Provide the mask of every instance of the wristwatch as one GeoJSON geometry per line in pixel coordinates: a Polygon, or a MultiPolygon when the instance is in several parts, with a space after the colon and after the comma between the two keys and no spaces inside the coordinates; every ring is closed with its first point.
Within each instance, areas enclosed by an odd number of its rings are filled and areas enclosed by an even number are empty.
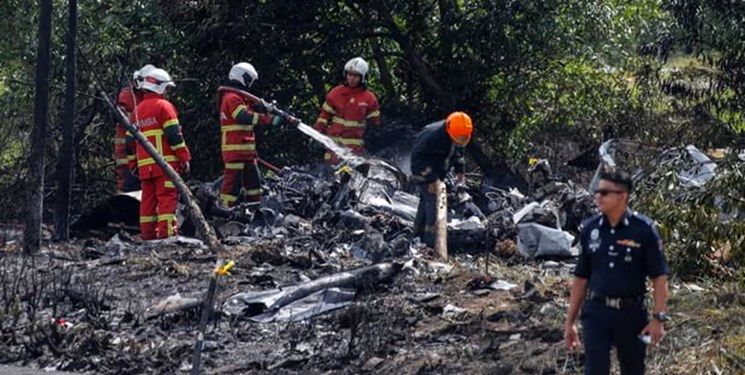
{"type": "Polygon", "coordinates": [[[666,322],[670,320],[669,316],[668,316],[667,312],[663,311],[662,312],[656,313],[655,313],[652,315],[653,319],[662,322],[666,322]]]}

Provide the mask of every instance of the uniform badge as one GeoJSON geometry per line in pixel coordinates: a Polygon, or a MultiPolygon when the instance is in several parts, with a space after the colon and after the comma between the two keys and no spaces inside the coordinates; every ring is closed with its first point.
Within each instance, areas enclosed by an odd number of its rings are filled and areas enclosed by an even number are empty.
{"type": "Polygon", "coordinates": [[[600,246],[601,245],[600,236],[599,230],[596,228],[591,231],[590,236],[590,241],[589,246],[590,250],[594,253],[600,246]]]}
{"type": "Polygon", "coordinates": [[[591,231],[591,238],[592,240],[596,240],[599,239],[599,230],[596,228],[591,231]]]}

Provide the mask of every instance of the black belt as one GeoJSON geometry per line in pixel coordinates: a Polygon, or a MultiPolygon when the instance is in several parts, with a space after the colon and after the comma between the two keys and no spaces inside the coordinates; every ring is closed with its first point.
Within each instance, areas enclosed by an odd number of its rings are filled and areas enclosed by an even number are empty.
{"type": "Polygon", "coordinates": [[[644,297],[643,295],[639,295],[635,297],[615,297],[607,296],[597,293],[593,291],[590,291],[588,297],[589,300],[600,303],[610,308],[619,309],[623,309],[631,307],[639,306],[643,305],[644,297]]]}

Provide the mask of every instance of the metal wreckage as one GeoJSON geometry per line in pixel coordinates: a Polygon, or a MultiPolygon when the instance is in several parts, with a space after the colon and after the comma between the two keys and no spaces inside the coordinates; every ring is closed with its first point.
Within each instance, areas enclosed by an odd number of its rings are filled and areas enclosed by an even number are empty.
{"type": "MultiPolygon", "coordinates": [[[[590,192],[575,182],[553,176],[547,163],[535,163],[528,190],[506,186],[490,175],[462,187],[448,180],[448,248],[453,260],[445,264],[431,257],[431,250],[414,238],[412,228],[418,200],[404,170],[389,162],[373,159],[358,159],[335,171],[316,165],[286,167],[264,178],[261,208],[253,213],[240,206],[228,211],[217,204],[220,181],[188,183],[202,211],[225,245],[219,253],[212,253],[201,241],[188,237],[194,230],[184,208],[179,212],[183,236],[161,241],[141,242],[129,234],[137,230],[138,192],[118,194],[83,216],[72,227],[80,239],[76,251],[50,248],[49,260],[33,266],[43,270],[30,279],[27,264],[3,258],[3,285],[47,285],[46,289],[29,286],[22,301],[43,303],[46,308],[6,309],[15,329],[4,329],[1,361],[56,370],[108,373],[153,373],[200,372],[199,366],[208,373],[334,372],[352,369],[385,373],[455,372],[460,373],[549,373],[580,367],[581,358],[561,356],[554,347],[562,341],[562,330],[545,323],[563,318],[564,280],[571,271],[579,222],[595,212],[590,192]],[[236,268],[222,267],[217,275],[212,264],[220,259],[233,259],[236,268]],[[205,274],[212,275],[209,290],[204,293],[205,274]]],[[[657,156],[679,168],[681,184],[703,185],[720,173],[711,158],[691,146],[657,156]]],[[[589,170],[615,167],[623,152],[639,146],[614,139],[570,162],[589,170]]],[[[650,172],[640,169],[635,178],[650,172]]]]}

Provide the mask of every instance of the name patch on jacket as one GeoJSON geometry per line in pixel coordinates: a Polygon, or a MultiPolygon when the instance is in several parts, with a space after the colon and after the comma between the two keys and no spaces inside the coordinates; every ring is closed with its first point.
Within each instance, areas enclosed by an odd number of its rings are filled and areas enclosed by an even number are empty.
{"type": "Polygon", "coordinates": [[[621,240],[618,240],[617,243],[618,244],[622,246],[634,248],[640,248],[641,246],[641,244],[630,239],[625,239],[621,240]]]}

